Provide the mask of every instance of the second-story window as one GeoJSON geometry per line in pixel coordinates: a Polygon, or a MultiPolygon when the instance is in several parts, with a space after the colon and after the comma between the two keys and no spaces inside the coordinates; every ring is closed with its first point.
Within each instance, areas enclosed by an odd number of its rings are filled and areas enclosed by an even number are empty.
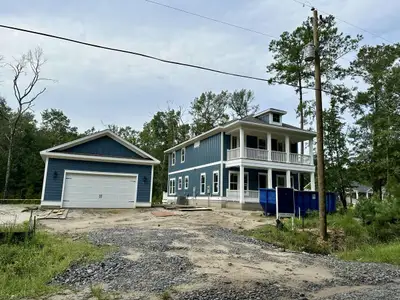
{"type": "Polygon", "coordinates": [[[238,141],[237,136],[231,136],[231,149],[236,149],[238,146],[238,141]]]}
{"type": "Polygon", "coordinates": [[[171,157],[171,165],[174,166],[176,162],[176,153],[174,152],[172,152],[171,157]]]}
{"type": "Polygon", "coordinates": [[[183,148],[181,150],[181,163],[184,163],[185,162],[186,150],[187,149],[183,148]]]}
{"type": "Polygon", "coordinates": [[[258,139],[258,148],[261,149],[266,149],[266,140],[264,139],[258,139]]]}
{"type": "Polygon", "coordinates": [[[280,123],[281,121],[281,119],[279,118],[281,118],[279,114],[273,114],[273,122],[280,123]]]}

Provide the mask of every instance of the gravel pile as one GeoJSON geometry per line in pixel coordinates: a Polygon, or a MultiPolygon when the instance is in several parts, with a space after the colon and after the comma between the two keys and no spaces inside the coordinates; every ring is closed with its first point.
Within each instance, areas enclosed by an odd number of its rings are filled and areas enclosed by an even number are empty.
{"type": "Polygon", "coordinates": [[[207,289],[197,290],[185,292],[173,297],[172,300],[244,300],[281,299],[306,300],[305,295],[274,283],[259,283],[257,284],[242,286],[227,285],[220,287],[215,287],[207,289]]]}
{"type": "Polygon", "coordinates": [[[118,291],[126,291],[133,290],[149,292],[161,292],[175,285],[191,282],[195,277],[193,271],[194,267],[187,257],[175,256],[168,257],[164,255],[150,254],[146,254],[136,261],[134,261],[124,258],[117,252],[103,261],[84,266],[80,265],[72,266],[63,273],[55,278],[52,283],[61,284],[68,284],[79,288],[96,283],[105,283],[109,290],[118,291]]]}
{"type": "Polygon", "coordinates": [[[322,300],[380,300],[389,299],[391,300],[400,299],[400,283],[391,284],[369,288],[365,290],[361,291],[347,293],[343,293],[321,299],[322,300]]]}

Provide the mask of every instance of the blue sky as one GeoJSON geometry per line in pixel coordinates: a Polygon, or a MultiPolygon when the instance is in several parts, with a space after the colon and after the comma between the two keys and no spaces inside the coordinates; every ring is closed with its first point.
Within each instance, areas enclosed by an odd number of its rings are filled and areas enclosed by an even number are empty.
{"type": "MultiPolygon", "coordinates": [[[[281,86],[269,86],[265,83],[231,77],[164,64],[133,56],[99,50],[23,33],[0,29],[1,46],[0,53],[8,61],[38,46],[42,47],[47,61],[42,73],[44,77],[55,79],[56,83],[46,82],[47,91],[38,99],[34,108],[36,114],[47,108],[61,109],[81,131],[94,126],[99,129],[104,128],[104,124],[128,125],[140,130],[144,122],[149,121],[154,113],[169,106],[189,108],[190,102],[204,91],[234,90],[244,88],[253,90],[260,108],[275,107],[289,111],[285,121],[297,125],[294,112],[297,102],[296,96],[292,88],[281,86]]],[[[101,0],[71,1],[51,0],[36,0],[34,5],[28,0],[3,2],[0,14],[1,24],[23,27],[106,45],[154,55],[163,58],[201,65],[266,78],[265,67],[272,61],[268,49],[270,38],[212,22],[152,4],[142,0],[123,0],[111,1],[101,0]]],[[[291,31],[311,14],[310,9],[290,0],[190,0],[156,0],[163,3],[277,36],[286,30],[291,31]]],[[[377,0],[315,0],[308,2],[320,9],[380,35],[394,42],[398,42],[400,35],[400,22],[396,13],[400,12],[400,0],[383,0],[379,7],[377,0]]],[[[0,94],[13,106],[15,101],[12,97],[11,74],[4,68],[0,73],[0,94]]],[[[362,44],[380,44],[384,41],[338,20],[339,29],[350,34],[362,33],[364,37],[362,44]]],[[[314,97],[311,91],[306,97],[314,97]]],[[[351,60],[352,54],[346,57],[351,60]]]]}

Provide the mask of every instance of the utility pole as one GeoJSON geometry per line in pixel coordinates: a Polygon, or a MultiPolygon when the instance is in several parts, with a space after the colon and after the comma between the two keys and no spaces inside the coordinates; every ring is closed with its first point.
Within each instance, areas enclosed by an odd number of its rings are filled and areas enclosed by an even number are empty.
{"type": "Polygon", "coordinates": [[[317,10],[314,8],[312,8],[313,14],[313,33],[315,52],[315,86],[316,108],[316,115],[317,137],[317,169],[318,183],[319,205],[320,236],[324,241],[327,237],[327,230],[326,209],[325,182],[324,165],[323,132],[322,102],[321,80],[320,65],[319,46],[318,23],[319,19],[317,10]]]}

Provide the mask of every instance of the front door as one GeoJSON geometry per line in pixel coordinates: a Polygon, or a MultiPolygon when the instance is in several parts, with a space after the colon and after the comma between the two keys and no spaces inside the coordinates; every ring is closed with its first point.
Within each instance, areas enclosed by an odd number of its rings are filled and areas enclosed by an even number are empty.
{"type": "Polygon", "coordinates": [[[259,188],[266,188],[268,187],[267,178],[267,174],[263,173],[259,173],[258,176],[258,182],[259,188]]]}

